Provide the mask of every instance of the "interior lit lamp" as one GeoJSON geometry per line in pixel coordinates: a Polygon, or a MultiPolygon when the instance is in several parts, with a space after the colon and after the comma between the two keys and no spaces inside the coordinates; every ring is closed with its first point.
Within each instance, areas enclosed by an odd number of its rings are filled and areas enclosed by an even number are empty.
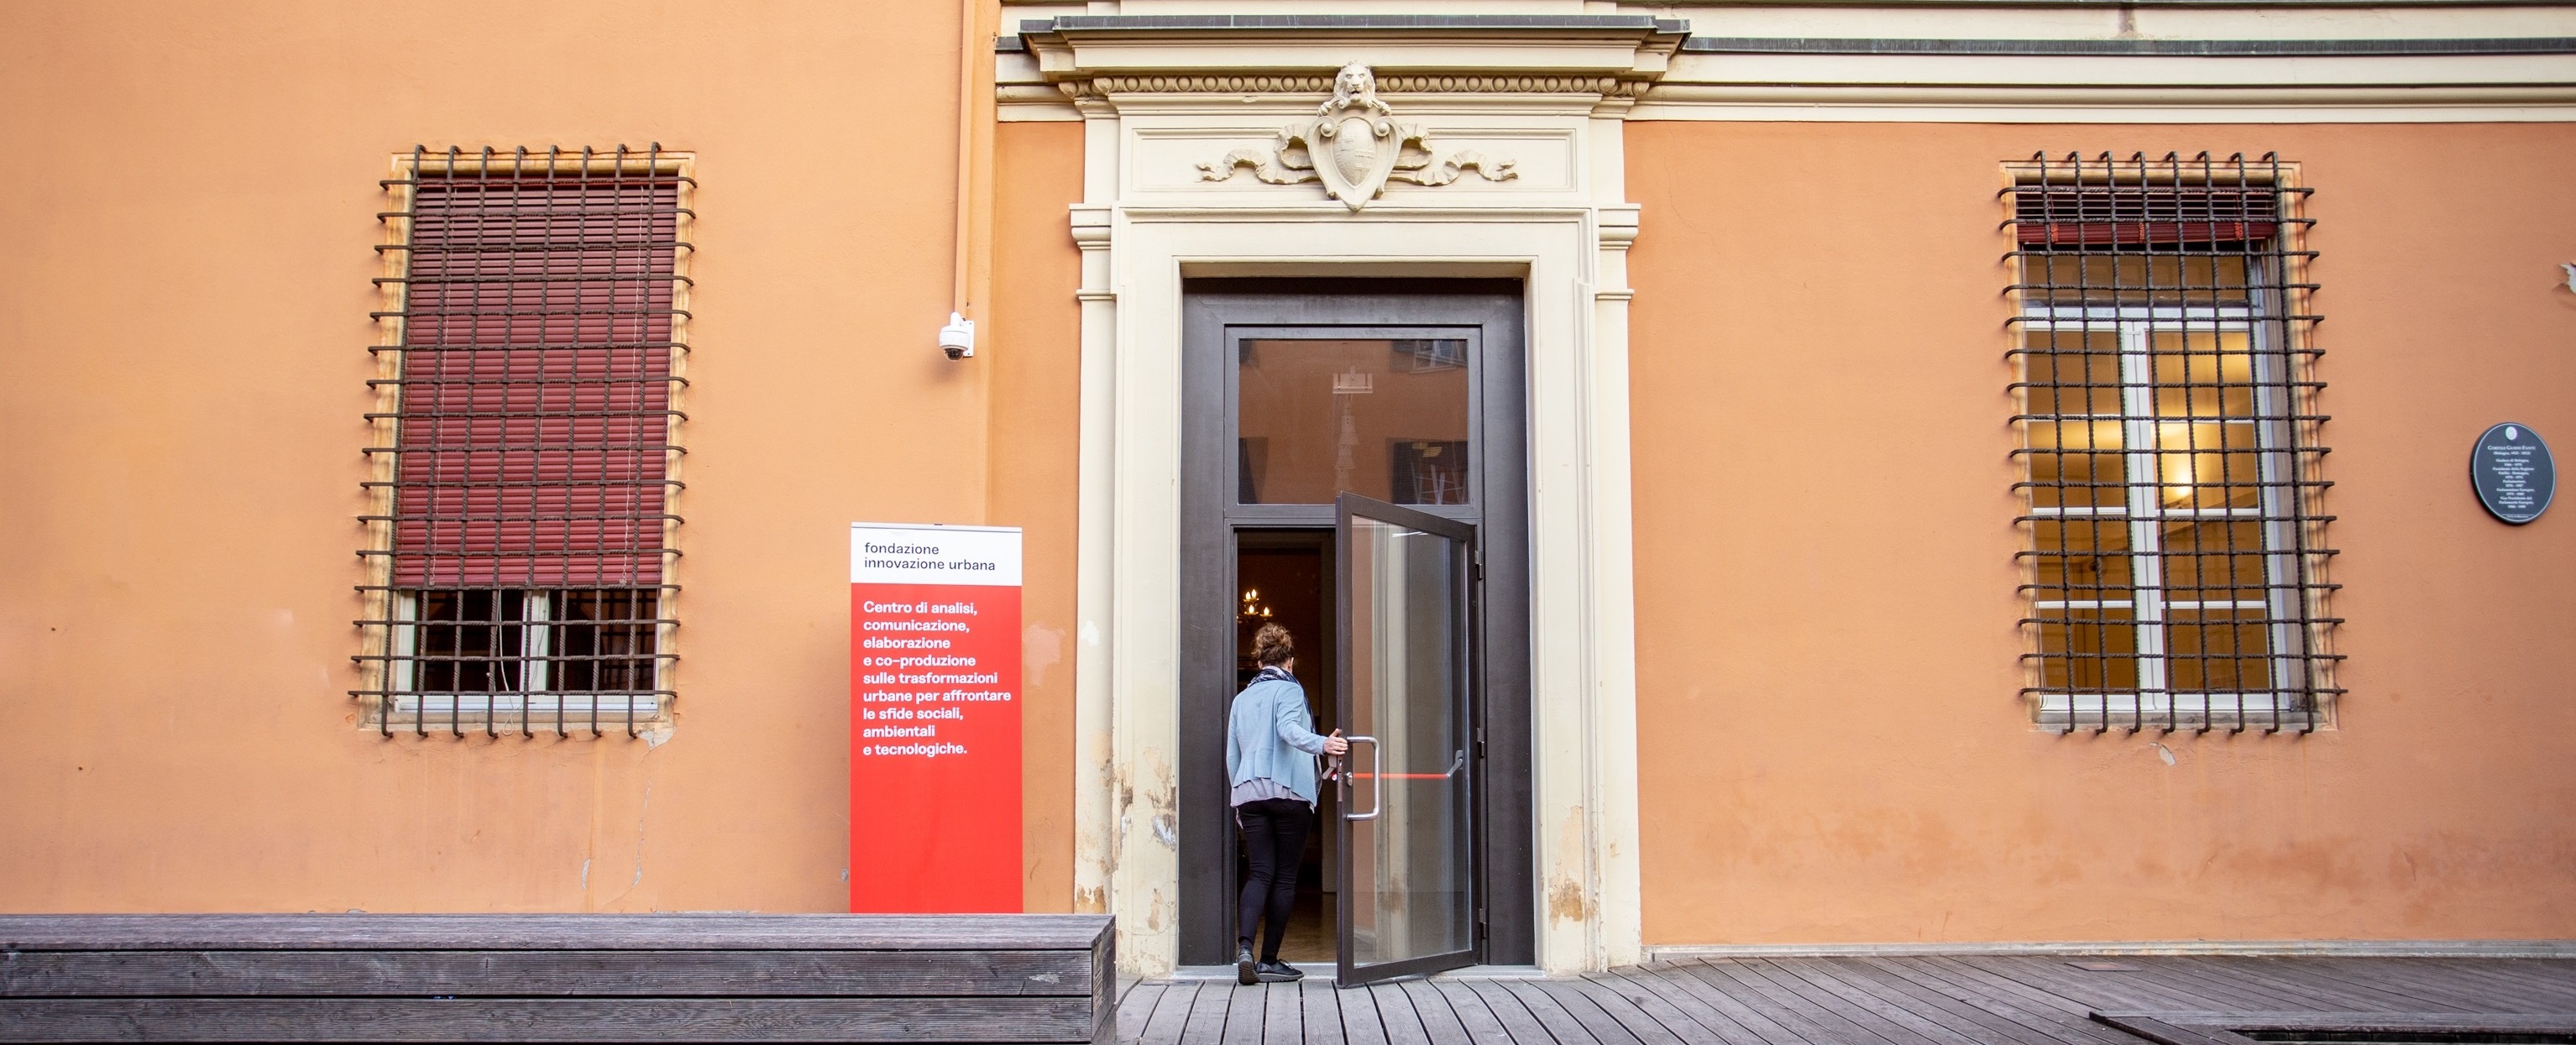
{"type": "Polygon", "coordinates": [[[2168,503],[2177,505],[2189,502],[2193,494],[2194,469],[2186,456],[2170,470],[2167,479],[2167,490],[2163,499],[2168,503]]]}
{"type": "MultiPolygon", "coordinates": [[[[2174,454],[2175,445],[2174,430],[2183,426],[2166,424],[2159,426],[2158,448],[2166,452],[2159,454],[2163,482],[2165,489],[2162,498],[2167,505],[2181,505],[2191,501],[2196,475],[2194,465],[2195,453],[2174,454]]],[[[2189,444],[2189,434],[2186,428],[2180,441],[2187,448],[2189,444]]]]}

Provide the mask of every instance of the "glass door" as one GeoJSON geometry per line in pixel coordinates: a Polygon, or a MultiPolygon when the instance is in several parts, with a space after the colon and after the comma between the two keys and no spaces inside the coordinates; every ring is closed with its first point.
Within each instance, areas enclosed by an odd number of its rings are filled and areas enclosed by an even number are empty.
{"type": "Polygon", "coordinates": [[[1338,982],[1344,986],[1471,965],[1477,950],[1470,704],[1472,562],[1475,528],[1467,523],[1345,492],[1336,500],[1339,672],[1337,721],[1351,742],[1338,780],[1338,982]]]}
{"type": "Polygon", "coordinates": [[[1182,300],[1179,725],[1175,758],[1178,956],[1184,967],[1231,962],[1246,870],[1225,766],[1230,700],[1247,678],[1258,613],[1297,632],[1298,670],[1323,732],[1339,728],[1384,742],[1358,744],[1355,777],[1322,793],[1316,842],[1303,868],[1287,946],[1307,960],[1339,959],[1362,979],[1467,962],[1524,965],[1535,959],[1529,670],[1526,302],[1513,279],[1189,279],[1182,300]],[[1343,612],[1355,590],[1364,590],[1365,636],[1408,660],[1369,660],[1368,728],[1338,719],[1355,672],[1345,670],[1343,612]],[[1385,811],[1358,824],[1367,894],[1351,893],[1341,817],[1344,798],[1385,811]],[[1359,541],[1371,554],[1363,587],[1351,587],[1343,493],[1365,497],[1359,541]],[[1448,666],[1446,679],[1407,678],[1423,665],[1448,666]],[[1408,612],[1427,604],[1454,607],[1444,615],[1408,612]]]}

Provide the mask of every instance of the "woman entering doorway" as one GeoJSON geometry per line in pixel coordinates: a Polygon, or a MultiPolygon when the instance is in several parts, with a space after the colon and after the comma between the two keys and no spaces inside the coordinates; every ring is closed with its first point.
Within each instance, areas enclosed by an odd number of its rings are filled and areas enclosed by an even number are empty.
{"type": "Polygon", "coordinates": [[[1349,749],[1338,728],[1329,736],[1316,734],[1304,690],[1294,676],[1294,645],[1288,629],[1267,623],[1254,636],[1254,659],[1260,670],[1234,699],[1230,712],[1226,756],[1233,805],[1242,833],[1251,871],[1239,897],[1237,975],[1240,985],[1300,980],[1304,973],[1278,959],[1295,901],[1298,875],[1319,792],[1315,755],[1337,758],[1349,749]],[[1258,927],[1262,948],[1256,961],[1252,943],[1258,927]]]}

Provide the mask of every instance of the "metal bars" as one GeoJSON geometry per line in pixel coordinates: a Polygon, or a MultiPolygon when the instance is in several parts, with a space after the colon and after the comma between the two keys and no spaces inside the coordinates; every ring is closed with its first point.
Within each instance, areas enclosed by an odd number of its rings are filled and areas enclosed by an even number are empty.
{"type": "Polygon", "coordinates": [[[2030,697],[2041,722],[2063,729],[2314,731],[2334,694],[2325,566],[2321,427],[2306,266],[2315,254],[2302,248],[2304,189],[2278,157],[2113,155],[2047,157],[2010,165],[2012,185],[2003,192],[2019,310],[2011,324],[2022,449],[2027,575],[2030,697]]]}
{"type": "Polygon", "coordinates": [[[413,150],[382,185],[392,196],[384,278],[386,343],[370,348],[379,358],[370,494],[367,601],[366,688],[356,691],[380,731],[518,733],[604,731],[618,723],[632,736],[666,712],[673,631],[672,532],[685,342],[686,164],[656,145],[644,150],[413,150]]]}

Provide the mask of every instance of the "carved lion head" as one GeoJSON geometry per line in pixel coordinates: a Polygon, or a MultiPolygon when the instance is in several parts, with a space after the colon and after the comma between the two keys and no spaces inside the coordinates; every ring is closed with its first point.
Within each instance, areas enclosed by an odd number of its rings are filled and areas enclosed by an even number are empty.
{"type": "Polygon", "coordinates": [[[1375,100],[1375,81],[1373,71],[1366,65],[1356,62],[1345,65],[1335,76],[1334,99],[1336,103],[1358,102],[1365,103],[1375,100]]]}

